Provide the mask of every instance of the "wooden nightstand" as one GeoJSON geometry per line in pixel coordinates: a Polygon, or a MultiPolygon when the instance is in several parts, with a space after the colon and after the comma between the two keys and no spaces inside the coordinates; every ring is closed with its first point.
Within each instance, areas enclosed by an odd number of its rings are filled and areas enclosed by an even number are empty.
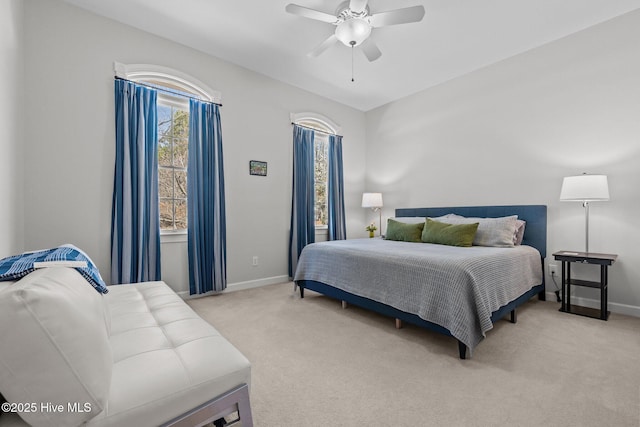
{"type": "Polygon", "coordinates": [[[562,262],[562,288],[561,293],[562,303],[560,311],[570,313],[601,319],[606,321],[609,315],[608,306],[608,267],[614,263],[617,258],[616,254],[587,253],[582,252],[560,251],[553,254],[554,259],[562,262]],[[571,304],[570,285],[587,287],[600,289],[600,310],[571,304]],[[600,265],[600,282],[575,279],[571,279],[571,263],[578,263],[600,265]]]}

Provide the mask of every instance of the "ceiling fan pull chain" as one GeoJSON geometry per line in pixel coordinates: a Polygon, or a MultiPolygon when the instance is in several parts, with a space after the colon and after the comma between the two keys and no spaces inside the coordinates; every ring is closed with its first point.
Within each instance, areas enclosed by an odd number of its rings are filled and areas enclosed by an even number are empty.
{"type": "Polygon", "coordinates": [[[354,82],[354,50],[355,42],[353,41],[349,44],[351,44],[351,48],[352,64],[352,76],[351,81],[354,82]]]}

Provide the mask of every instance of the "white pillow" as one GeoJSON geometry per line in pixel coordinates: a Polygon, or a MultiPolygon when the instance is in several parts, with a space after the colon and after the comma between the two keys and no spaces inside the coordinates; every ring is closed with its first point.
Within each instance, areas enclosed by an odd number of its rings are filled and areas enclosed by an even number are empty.
{"type": "Polygon", "coordinates": [[[460,224],[479,223],[477,231],[472,245],[479,246],[502,247],[514,247],[514,236],[517,231],[517,215],[495,218],[479,218],[463,217],[458,215],[454,215],[447,218],[443,218],[438,221],[450,224],[460,224]]]}
{"type": "Polygon", "coordinates": [[[518,219],[516,221],[516,229],[514,235],[514,245],[518,246],[522,244],[524,234],[526,225],[526,221],[518,219]]]}
{"type": "Polygon", "coordinates": [[[0,393],[11,403],[38,403],[35,412],[25,412],[18,414],[28,423],[35,426],[66,425],[78,425],[94,417],[103,410],[106,404],[110,387],[113,361],[111,348],[109,344],[103,295],[95,291],[75,269],[57,267],[37,270],[0,292],[0,383],[0,393]],[[55,413],[41,410],[40,403],[49,403],[62,406],[63,410],[55,413]],[[81,409],[91,408],[86,412],[69,410],[69,404],[79,404],[81,409]]]}
{"type": "MultiPolygon", "coordinates": [[[[392,219],[398,222],[410,224],[415,224],[422,223],[426,222],[426,217],[393,217],[389,219],[392,219]]],[[[452,214],[447,214],[440,217],[429,217],[432,219],[438,221],[441,219],[448,218],[456,215],[452,214]]]]}
{"type": "Polygon", "coordinates": [[[423,223],[426,221],[426,217],[390,217],[392,218],[388,218],[397,222],[408,224],[416,224],[423,223]]]}

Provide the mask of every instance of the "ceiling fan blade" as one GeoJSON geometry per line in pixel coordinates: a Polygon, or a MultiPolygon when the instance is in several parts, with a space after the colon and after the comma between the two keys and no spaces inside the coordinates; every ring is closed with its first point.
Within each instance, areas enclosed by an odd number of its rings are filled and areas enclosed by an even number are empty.
{"type": "Polygon", "coordinates": [[[350,0],[349,7],[350,10],[354,12],[359,13],[363,12],[366,8],[367,6],[368,0],[350,0]]]}
{"type": "Polygon", "coordinates": [[[369,61],[372,62],[378,59],[382,54],[376,44],[370,39],[365,40],[361,45],[363,52],[369,61]]]}
{"type": "Polygon", "coordinates": [[[334,33],[332,35],[311,51],[307,55],[315,58],[321,54],[329,48],[338,42],[338,40],[334,33]]]}
{"type": "Polygon", "coordinates": [[[323,12],[301,6],[294,4],[288,4],[285,8],[286,12],[311,19],[329,23],[334,24],[337,22],[336,16],[323,12]]]}
{"type": "Polygon", "coordinates": [[[380,27],[401,24],[421,21],[425,13],[425,8],[421,5],[374,14],[370,18],[371,27],[380,27]]]}

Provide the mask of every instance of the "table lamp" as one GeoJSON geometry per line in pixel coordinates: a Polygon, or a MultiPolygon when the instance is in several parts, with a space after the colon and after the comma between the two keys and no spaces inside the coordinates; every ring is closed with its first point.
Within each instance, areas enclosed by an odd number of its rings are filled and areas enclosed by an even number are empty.
{"type": "Polygon", "coordinates": [[[560,197],[560,201],[573,201],[582,202],[585,209],[585,248],[587,253],[589,253],[589,202],[596,201],[605,201],[609,200],[608,180],[606,175],[589,175],[585,173],[583,175],[564,177],[560,197]]]}

